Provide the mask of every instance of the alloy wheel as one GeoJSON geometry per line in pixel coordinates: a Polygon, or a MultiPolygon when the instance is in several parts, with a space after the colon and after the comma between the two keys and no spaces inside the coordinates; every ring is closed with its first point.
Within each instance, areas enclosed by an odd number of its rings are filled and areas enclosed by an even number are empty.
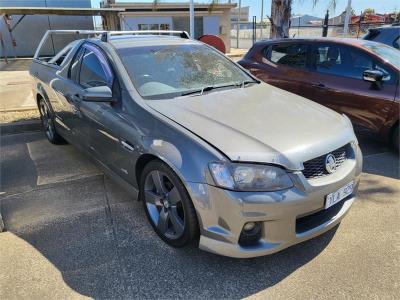
{"type": "Polygon", "coordinates": [[[145,181],[144,198],[147,210],[151,220],[160,233],[169,239],[175,240],[180,238],[183,234],[185,229],[185,217],[181,195],[172,182],[164,172],[157,170],[152,170],[146,177],[145,181]]]}
{"type": "Polygon", "coordinates": [[[54,138],[54,128],[53,119],[50,111],[47,105],[44,100],[41,100],[39,105],[39,109],[41,117],[43,127],[48,138],[51,140],[54,138]]]}

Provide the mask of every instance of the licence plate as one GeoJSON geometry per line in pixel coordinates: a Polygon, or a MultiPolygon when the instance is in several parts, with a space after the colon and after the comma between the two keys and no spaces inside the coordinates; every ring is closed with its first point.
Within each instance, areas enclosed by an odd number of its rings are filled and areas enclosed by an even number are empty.
{"type": "Polygon", "coordinates": [[[327,195],[326,198],[325,205],[325,209],[326,209],[330,207],[339,202],[351,194],[352,194],[354,187],[354,181],[353,181],[349,183],[336,191],[327,195]]]}

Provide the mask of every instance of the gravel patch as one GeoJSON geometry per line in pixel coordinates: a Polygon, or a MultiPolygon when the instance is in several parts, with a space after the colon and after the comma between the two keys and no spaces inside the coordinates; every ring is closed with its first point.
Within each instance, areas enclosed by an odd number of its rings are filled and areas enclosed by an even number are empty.
{"type": "Polygon", "coordinates": [[[0,124],[4,124],[21,121],[39,120],[40,119],[39,112],[37,109],[31,109],[33,110],[29,110],[10,112],[0,112],[0,124]]]}

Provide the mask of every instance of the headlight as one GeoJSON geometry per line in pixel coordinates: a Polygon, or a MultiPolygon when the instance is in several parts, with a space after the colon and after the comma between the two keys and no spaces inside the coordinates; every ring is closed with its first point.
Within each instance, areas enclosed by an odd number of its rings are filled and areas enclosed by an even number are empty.
{"type": "Polygon", "coordinates": [[[274,191],[286,189],[292,187],[293,183],[287,174],[283,169],[277,167],[265,165],[237,164],[219,163],[210,163],[209,166],[212,176],[216,185],[225,188],[240,191],[274,191]]]}

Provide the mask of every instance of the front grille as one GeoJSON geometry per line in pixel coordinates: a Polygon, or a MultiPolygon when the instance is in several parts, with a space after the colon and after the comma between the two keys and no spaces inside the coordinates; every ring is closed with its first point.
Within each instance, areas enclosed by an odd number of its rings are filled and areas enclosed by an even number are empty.
{"type": "Polygon", "coordinates": [[[313,179],[323,177],[330,174],[326,169],[325,163],[326,157],[330,153],[334,155],[336,160],[336,171],[349,157],[349,144],[339,148],[331,152],[310,160],[303,163],[304,167],[303,174],[307,179],[313,179]]]}
{"type": "Polygon", "coordinates": [[[339,202],[328,209],[324,209],[312,214],[296,219],[296,234],[300,234],[315,228],[334,218],[340,211],[347,200],[353,196],[349,195],[347,198],[339,202]]]}

